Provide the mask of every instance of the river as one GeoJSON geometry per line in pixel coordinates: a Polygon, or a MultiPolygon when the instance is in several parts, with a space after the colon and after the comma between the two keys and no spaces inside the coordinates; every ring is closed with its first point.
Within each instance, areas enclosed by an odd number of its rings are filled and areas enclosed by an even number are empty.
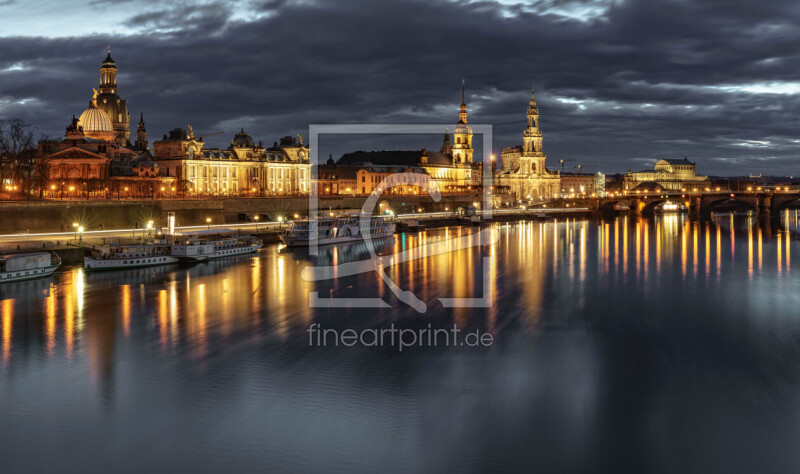
{"type": "Polygon", "coordinates": [[[269,245],[257,255],[198,264],[87,274],[80,268],[68,268],[48,279],[0,285],[0,456],[3,472],[475,472],[487,471],[572,472],[794,472],[800,463],[800,297],[796,211],[786,211],[778,222],[758,222],[753,216],[725,215],[697,223],[682,215],[592,221],[568,219],[493,224],[480,235],[478,227],[442,228],[398,235],[375,246],[386,267],[386,282],[375,271],[310,282],[302,268],[358,261],[371,257],[364,243],[322,248],[319,255],[269,245]],[[461,334],[447,343],[376,344],[376,330],[449,330],[455,326],[461,334]],[[357,344],[321,344],[312,329],[359,333],[357,344]],[[475,246],[436,254],[427,245],[467,239],[475,246]],[[424,313],[399,300],[390,283],[424,303],[424,313]],[[444,308],[440,298],[473,298],[473,307],[444,308]],[[355,307],[352,298],[382,298],[385,307],[355,307]],[[403,252],[410,260],[391,265],[391,257],[403,252]],[[480,344],[463,343],[473,333],[480,344]]]}

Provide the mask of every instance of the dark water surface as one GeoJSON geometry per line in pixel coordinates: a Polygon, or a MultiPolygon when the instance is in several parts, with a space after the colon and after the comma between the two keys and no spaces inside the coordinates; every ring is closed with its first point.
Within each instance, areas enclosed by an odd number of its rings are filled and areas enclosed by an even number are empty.
{"type": "Polygon", "coordinates": [[[698,223],[676,215],[644,220],[526,222],[494,225],[499,241],[434,256],[419,246],[478,232],[477,228],[450,228],[400,235],[378,247],[383,255],[410,249],[414,260],[390,267],[387,274],[404,290],[410,290],[429,306],[424,315],[399,301],[375,272],[317,282],[303,281],[300,271],[309,264],[327,265],[370,258],[364,243],[325,248],[320,257],[270,246],[257,255],[201,264],[90,274],[74,267],[49,279],[0,286],[0,472],[623,472],[798,472],[800,464],[800,292],[795,211],[770,224],[745,216],[724,216],[698,223]],[[309,346],[310,324],[332,329],[451,328],[491,334],[495,343],[488,347],[309,346]],[[382,297],[392,308],[309,308],[309,291],[322,298],[382,297]],[[483,271],[488,275],[488,308],[443,308],[436,298],[483,297],[483,271]]]}

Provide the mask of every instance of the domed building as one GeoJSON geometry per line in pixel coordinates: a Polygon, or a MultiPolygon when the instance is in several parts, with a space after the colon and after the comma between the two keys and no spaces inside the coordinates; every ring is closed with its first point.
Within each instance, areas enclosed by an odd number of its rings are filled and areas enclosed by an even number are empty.
{"type": "Polygon", "coordinates": [[[78,126],[81,127],[85,137],[108,142],[115,142],[116,136],[112,122],[107,113],[98,107],[94,97],[90,102],[89,106],[80,116],[78,120],[78,126]]]}

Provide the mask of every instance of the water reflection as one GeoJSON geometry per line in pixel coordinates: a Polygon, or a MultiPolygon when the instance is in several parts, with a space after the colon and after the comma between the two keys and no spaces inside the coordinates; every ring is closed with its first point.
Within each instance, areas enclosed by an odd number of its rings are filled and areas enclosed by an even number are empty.
{"type": "MultiPolygon", "coordinates": [[[[75,267],[48,279],[15,283],[2,286],[2,358],[5,366],[13,362],[15,329],[29,325],[29,320],[41,317],[44,355],[71,357],[81,339],[97,372],[111,369],[99,359],[109,359],[114,347],[110,340],[130,338],[133,333],[155,331],[160,349],[165,352],[180,346],[196,357],[208,355],[210,341],[224,341],[238,332],[249,332],[254,338],[273,337],[284,339],[327,311],[308,309],[307,292],[318,291],[329,298],[371,294],[398,306],[391,314],[414,315],[412,310],[398,303],[373,273],[313,283],[304,281],[299,275],[306,265],[333,265],[369,259],[369,249],[361,242],[321,248],[316,257],[303,250],[270,247],[257,256],[217,260],[189,267],[171,266],[87,274],[75,267]],[[24,312],[26,321],[14,316],[24,312]]],[[[792,237],[800,228],[797,211],[787,211],[778,225],[749,215],[721,215],[707,222],[691,222],[682,214],[665,215],[643,220],[626,216],[607,221],[565,220],[494,224],[502,237],[495,247],[479,242],[474,248],[431,255],[429,244],[448,241],[478,232],[476,228],[447,228],[400,234],[395,238],[376,242],[376,253],[390,264],[389,274],[399,287],[412,291],[435,311],[442,312],[437,297],[482,297],[482,258],[487,257],[492,306],[510,293],[519,298],[532,327],[536,326],[545,286],[568,281],[567,292],[579,308],[586,304],[586,284],[609,288],[613,281],[635,288],[657,289],[663,279],[677,273],[683,281],[719,281],[724,271],[736,271],[742,264],[750,281],[769,268],[780,278],[790,276],[792,237]],[[407,251],[412,258],[392,266],[392,255],[407,251]],[[737,246],[747,259],[738,261],[737,246]],[[650,274],[658,276],[654,282],[649,281],[650,274]]],[[[475,310],[453,310],[455,322],[467,326],[475,310]]],[[[487,310],[491,319],[498,317],[494,310],[487,310]]]]}
{"type": "MultiPolygon", "coordinates": [[[[71,268],[51,278],[0,286],[0,404],[13,403],[29,418],[21,429],[31,439],[55,427],[74,427],[70,413],[88,413],[105,423],[112,416],[135,428],[134,441],[147,444],[143,432],[165,416],[175,423],[172,434],[205,452],[225,456],[200,421],[209,417],[237,440],[275,429],[277,434],[251,450],[240,446],[243,462],[269,452],[274,458],[291,449],[296,453],[308,433],[296,427],[322,422],[305,418],[309,412],[359,427],[376,420],[379,433],[393,430],[411,446],[435,445],[445,460],[453,452],[507,449],[501,446],[486,447],[486,438],[505,439],[509,429],[523,446],[538,446],[542,439],[529,430],[542,426],[555,452],[608,452],[605,431],[615,431],[639,453],[662,447],[643,426],[663,424],[689,403],[715,403],[720,394],[756,393],[774,385],[793,395],[797,390],[781,378],[778,366],[790,352],[780,338],[797,336],[795,288],[791,279],[791,252],[800,224],[796,211],[788,211],[776,223],[745,215],[720,215],[707,222],[693,222],[680,213],[644,219],[625,216],[605,221],[566,219],[493,224],[501,239],[492,246],[473,227],[430,229],[377,242],[376,254],[389,263],[388,274],[400,288],[412,291],[429,306],[424,315],[398,301],[375,272],[315,282],[300,277],[307,265],[336,265],[370,258],[369,249],[362,243],[322,247],[319,255],[272,246],[257,254],[187,266],[170,266],[91,274],[71,268]],[[443,348],[420,348],[405,355],[390,348],[348,353],[338,348],[309,348],[307,329],[312,322],[336,328],[422,327],[426,325],[488,331],[498,345],[479,353],[443,348]],[[308,294],[313,291],[326,298],[380,297],[392,305],[392,309],[308,308],[308,294]],[[428,245],[464,237],[478,239],[476,247],[435,254],[428,245]],[[488,297],[489,308],[443,308],[437,298],[477,298],[488,297]],[[453,422],[461,402],[481,413],[466,427],[453,422]],[[449,427],[432,439],[418,439],[427,423],[449,427]],[[698,394],[686,380],[720,382],[698,394]],[[398,263],[399,253],[408,252],[414,258],[398,263]],[[99,403],[109,412],[95,410],[99,403]]],[[[79,434],[94,447],[105,441],[95,427],[79,434]]],[[[440,461],[419,452],[423,471],[440,461]]],[[[342,446],[348,459],[362,459],[342,446]]],[[[411,467],[401,458],[397,466],[411,467]]]]}

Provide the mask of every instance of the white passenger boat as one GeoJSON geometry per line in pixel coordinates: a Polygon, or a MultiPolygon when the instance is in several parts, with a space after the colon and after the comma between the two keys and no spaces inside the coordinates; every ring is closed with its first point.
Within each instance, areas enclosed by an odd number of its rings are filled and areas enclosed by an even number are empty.
{"type": "MultiPolygon", "coordinates": [[[[360,218],[357,214],[345,217],[341,217],[297,220],[289,223],[289,228],[280,238],[288,246],[308,246],[311,242],[316,241],[317,245],[325,245],[362,240],[366,237],[361,232],[360,225],[360,218]]],[[[370,217],[369,238],[376,239],[390,237],[395,233],[395,224],[388,221],[385,217],[379,216],[370,217]]]]}
{"type": "Polygon", "coordinates": [[[163,243],[125,244],[106,244],[92,251],[91,257],[84,257],[84,268],[88,271],[120,269],[161,265],[180,262],[178,258],[171,255],[171,245],[163,243]]]}
{"type": "Polygon", "coordinates": [[[21,253],[11,254],[0,257],[0,283],[19,281],[45,277],[53,274],[61,264],[61,259],[57,254],[49,252],[25,252],[21,253]]]}
{"type": "Polygon", "coordinates": [[[184,261],[201,261],[218,258],[254,253],[264,245],[261,240],[249,235],[243,236],[232,235],[235,231],[227,229],[214,229],[191,232],[186,232],[172,236],[172,255],[184,261]]]}

